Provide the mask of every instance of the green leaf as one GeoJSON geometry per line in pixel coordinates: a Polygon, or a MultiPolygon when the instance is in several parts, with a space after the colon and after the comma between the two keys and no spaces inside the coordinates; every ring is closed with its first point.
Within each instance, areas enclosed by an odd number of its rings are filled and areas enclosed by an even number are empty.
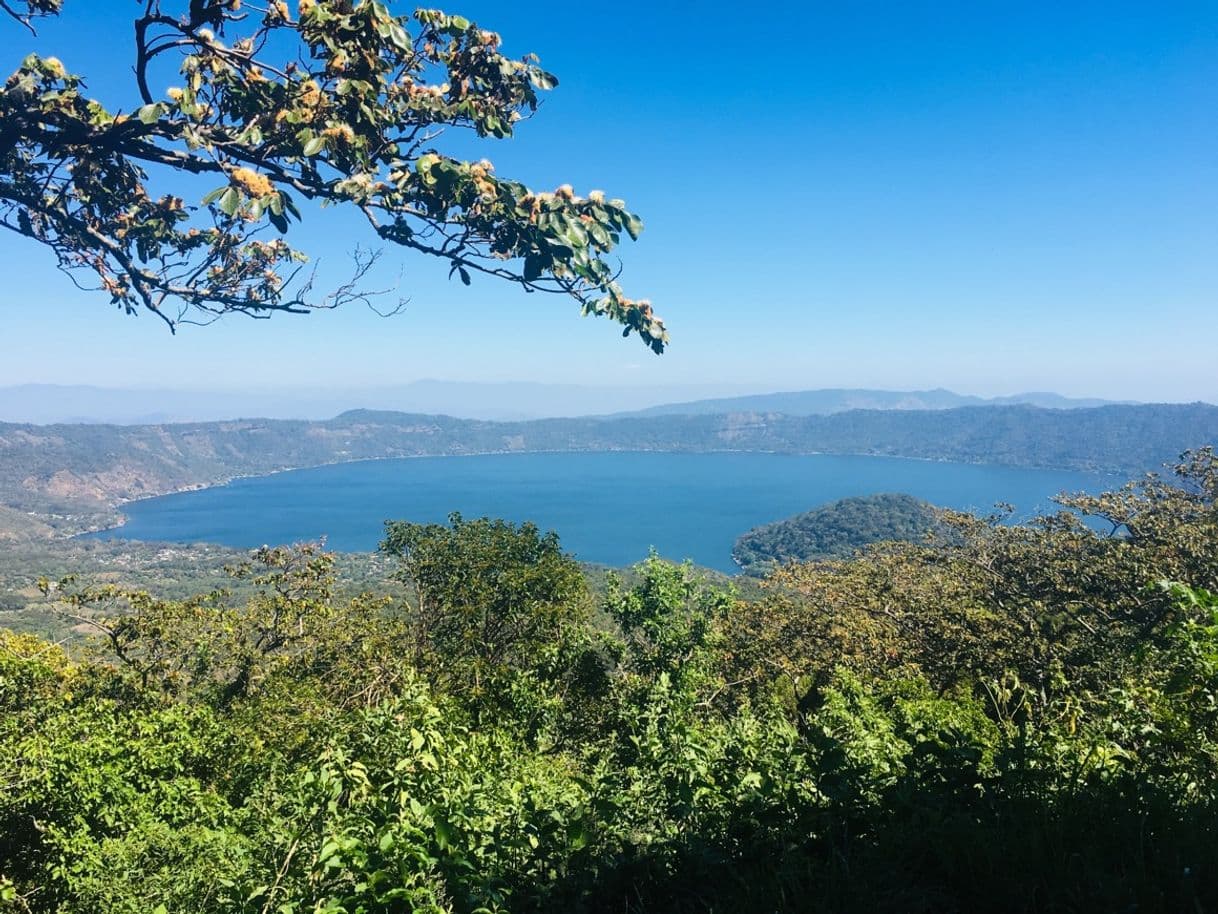
{"type": "Polygon", "coordinates": [[[450,824],[443,818],[437,817],[435,823],[435,830],[437,843],[440,848],[445,849],[451,847],[453,843],[454,833],[450,824]]]}
{"type": "Polygon", "coordinates": [[[576,248],[585,247],[588,241],[588,234],[580,222],[573,220],[568,220],[562,233],[564,238],[576,248]]]}
{"type": "Polygon", "coordinates": [[[558,86],[558,80],[556,76],[538,68],[534,68],[530,74],[530,78],[533,85],[539,89],[546,90],[552,90],[558,86]]]}
{"type": "Polygon", "coordinates": [[[322,846],[317,858],[317,863],[324,863],[336,854],[340,848],[338,842],[333,839],[328,839],[322,846]]]}
{"type": "Polygon", "coordinates": [[[409,36],[403,28],[395,21],[389,24],[388,34],[384,36],[396,47],[400,50],[407,51],[412,47],[409,36]]]}
{"type": "Polygon", "coordinates": [[[326,149],[326,138],[322,136],[316,136],[304,144],[302,154],[308,157],[314,157],[326,149]]]}
{"type": "Polygon", "coordinates": [[[587,226],[587,231],[595,242],[604,249],[612,246],[612,241],[608,232],[604,227],[597,223],[593,222],[587,226]]]}
{"type": "Polygon", "coordinates": [[[544,256],[536,252],[528,255],[525,259],[523,275],[525,280],[531,282],[540,278],[542,274],[545,264],[544,256]]]}
{"type": "Polygon", "coordinates": [[[217,205],[219,210],[226,216],[233,216],[239,208],[241,201],[241,195],[236,189],[230,186],[226,188],[220,197],[217,205]]]}
{"type": "Polygon", "coordinates": [[[637,240],[641,234],[644,228],[642,220],[632,214],[627,214],[624,223],[624,228],[633,240],[637,240]]]}
{"type": "Polygon", "coordinates": [[[433,170],[441,161],[439,156],[433,153],[426,153],[418,158],[415,164],[415,171],[419,175],[428,183],[433,183],[435,179],[432,173],[433,170]]]}

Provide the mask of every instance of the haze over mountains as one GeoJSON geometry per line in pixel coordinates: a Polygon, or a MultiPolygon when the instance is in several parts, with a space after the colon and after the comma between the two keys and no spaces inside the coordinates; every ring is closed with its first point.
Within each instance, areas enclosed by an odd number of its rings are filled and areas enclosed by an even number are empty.
{"type": "Polygon", "coordinates": [[[796,416],[828,415],[853,409],[934,410],[987,405],[1032,405],[1050,408],[1080,408],[1106,405],[1114,401],[1069,398],[1053,393],[1028,393],[988,399],[945,390],[897,391],[858,389],[830,389],[723,396],[741,392],[728,386],[602,387],[521,382],[485,383],[426,380],[380,388],[341,390],[304,389],[228,391],[134,389],[33,384],[0,387],[0,421],[32,424],[101,423],[128,425],[214,421],[241,418],[326,420],[351,409],[371,409],[500,421],[597,416],[705,415],[740,412],[779,413],[796,416]]]}
{"type": "Polygon", "coordinates": [[[369,388],[335,389],[302,388],[231,390],[209,390],[110,388],[99,386],[30,384],[0,388],[0,421],[42,424],[67,423],[103,423],[127,425],[215,421],[243,418],[322,420],[353,409],[370,409],[499,421],[585,416],[637,409],[670,402],[741,393],[740,385],[676,385],[654,388],[518,382],[489,383],[421,380],[406,384],[369,388]]]}
{"type": "Polygon", "coordinates": [[[917,391],[897,391],[831,388],[827,389],[771,393],[727,398],[704,399],[688,402],[663,404],[623,414],[631,416],[688,415],[707,415],[742,412],[777,413],[794,416],[829,415],[856,409],[881,410],[933,410],[952,409],[967,406],[994,406],[1027,405],[1055,409],[1090,408],[1108,405],[1129,404],[1134,401],[1117,401],[1089,398],[1071,398],[1050,392],[1033,392],[990,398],[959,394],[943,388],[917,391]]]}

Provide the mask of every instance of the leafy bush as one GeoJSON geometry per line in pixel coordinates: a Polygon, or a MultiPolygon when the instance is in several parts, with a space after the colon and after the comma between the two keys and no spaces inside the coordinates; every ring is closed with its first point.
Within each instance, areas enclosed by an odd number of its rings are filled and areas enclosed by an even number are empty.
{"type": "Polygon", "coordinates": [[[1218,905],[1218,664],[1214,463],[1201,454],[1174,486],[1158,480],[1074,506],[1124,519],[1113,536],[1059,516],[1019,530],[958,517],[959,543],[890,547],[849,562],[783,571],[753,605],[653,556],[627,582],[611,580],[597,614],[556,539],[528,526],[454,518],[448,526],[391,525],[386,550],[402,560],[408,595],[336,600],[330,559],[314,547],[262,551],[239,571],[254,587],[249,599],[168,601],[113,589],[51,590],[68,608],[87,608],[104,637],[94,653],[74,657],[30,635],[0,638],[0,912],[365,912],[806,910],[811,898],[825,911],[1207,911],[1218,905]]]}

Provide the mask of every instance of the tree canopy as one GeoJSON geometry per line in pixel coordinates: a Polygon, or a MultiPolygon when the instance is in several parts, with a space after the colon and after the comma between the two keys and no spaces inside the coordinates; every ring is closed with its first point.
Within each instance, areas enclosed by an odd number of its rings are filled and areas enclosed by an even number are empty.
{"type": "Polygon", "coordinates": [[[845,498],[789,518],[754,528],[737,539],[732,555],[742,569],[750,573],[762,573],[776,566],[794,561],[805,562],[821,559],[846,558],[869,545],[889,541],[918,542],[933,534],[942,534],[946,531],[933,505],[906,494],[888,493],[866,496],[845,498]]]}
{"type": "Polygon", "coordinates": [[[1094,524],[1063,512],[1022,527],[965,515],[943,515],[959,536],[876,547],[856,557],[776,569],[755,601],[656,557],[590,591],[556,537],[528,524],[453,516],[447,524],[389,523],[381,551],[396,582],[348,597],[334,558],[314,545],[261,549],[232,571],[249,585],[244,596],[220,591],[178,601],[116,583],[44,582],[48,612],[102,637],[64,645],[0,629],[0,914],[208,912],[214,914],[425,912],[447,914],[799,911],[857,912],[1216,911],[1218,898],[1218,459],[1206,448],[1186,455],[1174,480],[1150,476],[1113,492],[1060,499],[1094,524]]]}
{"type": "MultiPolygon", "coordinates": [[[[151,311],[169,323],[204,322],[231,312],[265,318],[277,312],[301,313],[373,298],[365,282],[381,250],[356,251],[353,277],[328,293],[318,293],[307,255],[287,241],[301,200],[347,206],[367,220],[372,238],[440,259],[467,286],[478,273],[501,278],[528,290],[574,297],[585,314],[606,315],[660,354],[669,336],[649,302],[626,297],[609,256],[624,235],[637,239],[643,224],[621,201],[595,189],[580,197],[568,183],[543,193],[496,173],[492,161],[464,161],[444,153],[438,144],[446,131],[504,140],[539,107],[539,94],[558,85],[533,54],[513,58],[503,53],[501,36],[462,17],[427,8],[399,16],[378,0],[275,0],[260,4],[231,0],[143,0],[135,26],[133,93],[130,108],[113,112],[87,94],[85,80],[57,57],[29,54],[0,89],[0,226],[48,247],[76,283],[103,290],[125,313],[151,311]],[[162,95],[154,87],[174,82],[162,95]]],[[[63,14],[62,0],[0,0],[0,11],[31,28],[38,16],[63,14]]]]}

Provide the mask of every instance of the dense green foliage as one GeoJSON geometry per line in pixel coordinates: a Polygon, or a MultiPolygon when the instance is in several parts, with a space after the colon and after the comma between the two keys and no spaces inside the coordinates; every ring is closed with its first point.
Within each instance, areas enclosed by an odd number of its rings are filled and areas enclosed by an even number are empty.
{"type": "Polygon", "coordinates": [[[847,558],[861,548],[874,543],[895,541],[916,542],[944,529],[933,506],[912,496],[901,494],[878,495],[846,498],[785,520],[761,526],[742,535],[735,543],[732,556],[745,572],[758,573],[793,561],[804,562],[832,558],[847,558]]]}
{"type": "Polygon", "coordinates": [[[1151,478],[1111,494],[1068,499],[1071,509],[1113,521],[1111,536],[1065,514],[1020,528],[954,515],[954,542],[894,544],[852,560],[791,566],[771,577],[764,598],[749,603],[654,557],[593,603],[554,539],[529,526],[456,518],[447,526],[390,525],[385,544],[406,594],[339,598],[332,558],[314,547],[262,550],[236,571],[253,589],[244,601],[215,594],[179,602],[112,587],[47,586],[66,611],[85,616],[102,634],[92,655],[76,657],[32,636],[0,635],[0,911],[19,912],[757,911],[1000,911],[1208,911],[1218,906],[1218,588],[1218,458],[1206,450],[1189,456],[1176,481],[1151,478]]]}
{"type": "Polygon", "coordinates": [[[414,668],[430,671],[429,682],[447,693],[473,696],[477,700],[495,691],[520,668],[529,666],[535,657],[562,638],[565,628],[581,618],[584,611],[585,581],[578,562],[563,553],[555,533],[543,535],[529,523],[518,529],[506,521],[483,519],[468,522],[455,512],[448,525],[389,522],[381,550],[401,560],[400,578],[414,594],[411,618],[414,668]]]}
{"type": "MultiPolygon", "coordinates": [[[[0,629],[38,635],[57,642],[74,641],[86,636],[90,629],[50,609],[38,586],[40,577],[58,580],[72,575],[76,587],[96,587],[108,584],[131,590],[143,590],[167,600],[184,600],[196,594],[224,589],[233,601],[243,601],[253,594],[254,586],[249,579],[234,579],[229,571],[248,559],[248,551],[212,544],[202,543],[187,545],[89,538],[20,541],[0,548],[0,629]]],[[[382,552],[362,553],[334,553],[337,593],[342,599],[364,592],[399,595],[410,590],[410,583],[401,581],[399,562],[382,552]]],[[[607,566],[581,562],[580,569],[595,601],[606,591],[607,566]]],[[[724,585],[729,576],[704,568],[695,568],[698,576],[724,585]]],[[[757,594],[758,582],[743,582],[742,593],[757,594]]],[[[633,582],[636,576],[627,568],[622,577],[633,582]]]]}
{"type": "Polygon", "coordinates": [[[1014,465],[1140,473],[1161,468],[1187,447],[1218,442],[1218,407],[1197,404],[1106,407],[1066,411],[1019,407],[988,407],[927,411],[857,411],[828,416],[792,417],[761,415],[692,416],[613,420],[559,419],[522,422],[494,422],[357,410],[323,422],[256,420],[138,426],[0,424],[0,505],[38,515],[17,519],[24,525],[64,531],[92,529],[117,521],[116,507],[125,500],[221,482],[235,477],[351,460],[428,455],[544,451],[741,451],[787,453],[869,454],[1014,465]]]}
{"type": "MultiPolygon", "coordinates": [[[[37,541],[0,548],[0,628],[39,635],[58,642],[75,641],[94,633],[85,625],[51,609],[39,586],[40,578],[59,580],[70,576],[76,588],[93,588],[110,585],[124,589],[147,591],[163,599],[181,601],[201,593],[224,590],[232,601],[245,601],[257,589],[249,578],[235,578],[231,572],[249,559],[248,551],[212,544],[186,545],[82,538],[67,540],[37,541]]],[[[336,593],[343,598],[367,591],[400,594],[403,588],[392,577],[395,567],[389,558],[377,553],[332,553],[337,575],[336,593]]]]}

